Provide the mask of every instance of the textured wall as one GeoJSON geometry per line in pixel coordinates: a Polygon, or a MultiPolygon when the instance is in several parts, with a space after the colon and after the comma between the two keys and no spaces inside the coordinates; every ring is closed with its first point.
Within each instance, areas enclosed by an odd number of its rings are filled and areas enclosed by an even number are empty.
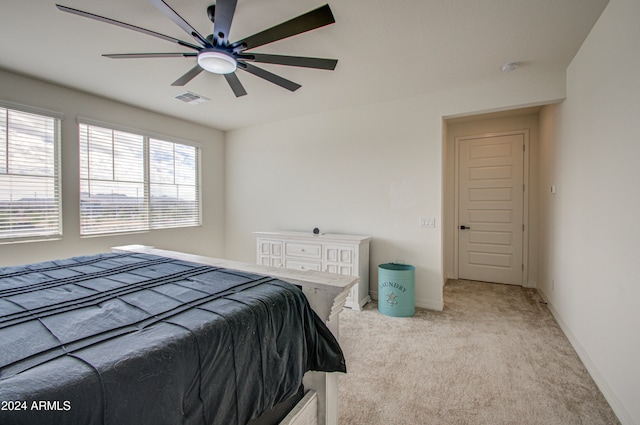
{"type": "Polygon", "coordinates": [[[290,230],[309,231],[318,226],[324,232],[372,235],[370,270],[372,292],[377,290],[377,264],[398,260],[416,266],[416,305],[439,310],[443,307],[442,288],[444,279],[442,227],[443,195],[443,165],[446,147],[443,117],[551,102],[564,97],[564,74],[538,75],[511,73],[498,82],[363,106],[232,131],[226,134],[226,227],[225,248],[227,257],[245,261],[255,261],[255,243],[251,231],[290,230]],[[436,228],[419,228],[419,217],[435,218],[436,228]]]}
{"type": "Polygon", "coordinates": [[[640,424],[640,370],[635,366],[640,355],[640,273],[638,269],[638,241],[640,237],[640,198],[637,191],[640,186],[640,73],[640,51],[637,47],[640,34],[637,18],[640,14],[640,3],[636,0],[612,0],[567,70],[567,100],[560,105],[545,109],[541,115],[541,193],[540,276],[538,287],[547,298],[558,320],[621,420],[625,424],[640,424]],[[550,194],[550,185],[556,185],[556,195],[550,194]]]}

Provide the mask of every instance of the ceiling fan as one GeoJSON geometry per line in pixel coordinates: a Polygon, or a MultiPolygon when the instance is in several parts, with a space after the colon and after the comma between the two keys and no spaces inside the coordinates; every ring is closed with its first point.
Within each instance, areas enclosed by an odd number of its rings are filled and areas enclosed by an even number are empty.
{"type": "Polygon", "coordinates": [[[198,64],[192,68],[170,85],[175,86],[184,86],[204,70],[223,75],[237,98],[248,94],[235,73],[238,68],[291,91],[297,90],[301,85],[251,64],[251,62],[265,63],[330,70],[335,70],[338,60],[332,59],[253,53],[246,51],[260,46],[325,26],[336,22],[328,4],[292,19],[243,39],[230,43],[228,37],[236,7],[237,0],[217,0],[217,4],[207,7],[207,14],[213,25],[213,33],[204,37],[163,0],[149,0],[156,8],[199,43],[194,44],[133,25],[87,12],[56,4],[59,10],[122,27],[162,39],[195,50],[194,52],[168,53],[140,53],[104,54],[103,56],[116,59],[143,58],[196,57],[198,64]]]}

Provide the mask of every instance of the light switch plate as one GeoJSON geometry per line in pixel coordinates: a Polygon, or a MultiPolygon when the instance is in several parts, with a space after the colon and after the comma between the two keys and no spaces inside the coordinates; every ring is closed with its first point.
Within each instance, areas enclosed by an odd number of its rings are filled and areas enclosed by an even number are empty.
{"type": "Polygon", "coordinates": [[[435,228],[435,218],[431,217],[420,217],[419,224],[421,228],[435,228]]]}

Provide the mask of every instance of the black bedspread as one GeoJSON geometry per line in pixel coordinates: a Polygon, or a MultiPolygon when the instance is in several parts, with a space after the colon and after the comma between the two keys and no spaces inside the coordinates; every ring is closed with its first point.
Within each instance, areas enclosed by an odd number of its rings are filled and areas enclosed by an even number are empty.
{"type": "Polygon", "coordinates": [[[107,424],[111,425],[134,424],[243,424],[296,392],[306,370],[346,371],[343,355],[334,337],[311,309],[299,288],[272,278],[144,254],[114,254],[110,253],[0,269],[0,424],[107,424]]]}

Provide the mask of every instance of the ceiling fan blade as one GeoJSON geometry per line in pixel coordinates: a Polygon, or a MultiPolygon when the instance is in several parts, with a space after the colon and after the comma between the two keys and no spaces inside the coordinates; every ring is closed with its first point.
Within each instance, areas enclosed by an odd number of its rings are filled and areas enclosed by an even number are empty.
{"type": "Polygon", "coordinates": [[[198,65],[195,66],[188,71],[182,76],[171,84],[171,86],[183,86],[186,84],[202,72],[204,70],[198,65]]]}
{"type": "Polygon", "coordinates": [[[205,47],[214,47],[206,39],[185,20],[172,8],[163,0],[149,0],[156,8],[175,23],[181,28],[188,34],[192,37],[198,41],[205,47]]]}
{"type": "Polygon", "coordinates": [[[228,43],[228,38],[237,3],[237,0],[217,0],[215,7],[214,28],[213,36],[217,46],[226,46],[228,43]]]}
{"type": "Polygon", "coordinates": [[[201,47],[172,37],[126,23],[87,12],[56,4],[57,8],[62,11],[92,19],[118,26],[124,28],[136,31],[168,41],[187,47],[198,50],[202,49],[201,47]]]}
{"type": "Polygon", "coordinates": [[[248,94],[247,93],[240,81],[235,73],[230,73],[226,74],[223,74],[226,80],[234,93],[236,97],[240,97],[248,94]]]}
{"type": "Polygon", "coordinates": [[[290,20],[248,37],[233,43],[232,47],[242,50],[247,50],[292,36],[328,25],[334,23],[335,20],[328,4],[327,4],[290,20]]]}
{"type": "Polygon", "coordinates": [[[292,66],[312,68],[319,69],[334,70],[337,64],[338,60],[334,59],[317,58],[279,55],[252,53],[238,55],[238,58],[247,61],[252,61],[262,63],[267,63],[292,66]]]}
{"type": "Polygon", "coordinates": [[[115,54],[104,54],[101,56],[116,59],[142,58],[158,58],[181,57],[195,57],[199,54],[194,52],[195,53],[137,53],[115,54]]]}
{"type": "Polygon", "coordinates": [[[250,64],[244,62],[238,61],[238,69],[241,69],[266,80],[282,87],[293,92],[301,87],[301,85],[286,79],[263,69],[250,64]]]}

